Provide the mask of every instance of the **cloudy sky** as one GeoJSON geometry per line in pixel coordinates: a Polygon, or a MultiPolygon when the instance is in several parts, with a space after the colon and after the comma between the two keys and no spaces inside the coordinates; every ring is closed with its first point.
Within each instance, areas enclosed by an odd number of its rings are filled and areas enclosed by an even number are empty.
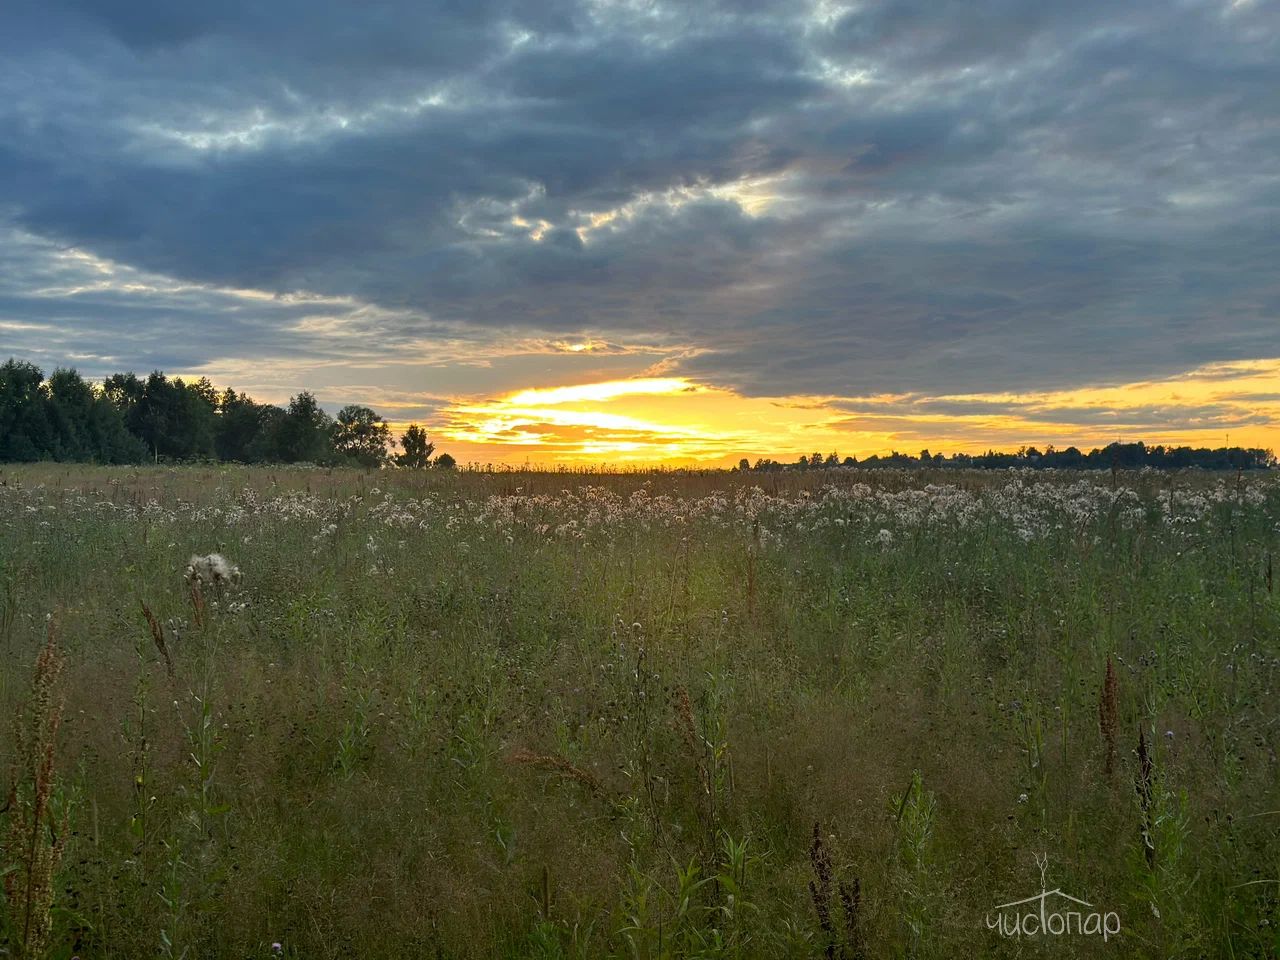
{"type": "Polygon", "coordinates": [[[832,448],[847,453],[1107,443],[1110,439],[1280,446],[1280,14],[1276,2],[961,0],[654,2],[650,0],[387,0],[355,4],[333,0],[6,0],[0,7],[0,353],[100,376],[123,369],[201,375],[275,402],[308,387],[328,406],[367,402],[398,423],[419,419],[460,459],[727,461],[832,448]]]}

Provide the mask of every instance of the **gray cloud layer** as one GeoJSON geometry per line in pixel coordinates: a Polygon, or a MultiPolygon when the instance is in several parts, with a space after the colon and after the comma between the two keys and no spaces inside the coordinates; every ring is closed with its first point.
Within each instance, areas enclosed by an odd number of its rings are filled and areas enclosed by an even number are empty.
{"type": "MultiPolygon", "coordinates": [[[[0,213],[9,221],[0,320],[43,325],[76,353],[119,358],[121,364],[187,366],[226,354],[231,344],[207,334],[204,309],[232,324],[237,357],[326,351],[321,333],[299,333],[301,311],[208,293],[179,307],[152,291],[99,294],[91,323],[76,302],[36,295],[50,249],[30,237],[79,248],[147,273],[211,287],[309,293],[372,305],[345,329],[400,352],[443,328],[657,336],[712,348],[683,362],[679,370],[755,394],[1004,389],[1137,379],[1210,361],[1278,355],[1280,303],[1280,16],[1270,3],[1042,3],[1033,0],[831,3],[444,2],[178,4],[119,0],[11,1],[0,16],[0,213]]],[[[0,325],[0,347],[20,329],[0,325]]]]}

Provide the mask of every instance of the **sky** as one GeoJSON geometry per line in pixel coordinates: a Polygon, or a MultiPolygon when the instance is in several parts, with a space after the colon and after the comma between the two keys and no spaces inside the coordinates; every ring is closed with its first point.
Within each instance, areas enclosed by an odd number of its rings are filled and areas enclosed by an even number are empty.
{"type": "Polygon", "coordinates": [[[6,0],[0,7],[0,353],[100,377],[122,370],[203,376],[275,403],[308,388],[330,409],[363,402],[398,425],[418,421],[461,462],[727,463],[818,451],[857,455],[1132,441],[1280,446],[1280,5],[1270,0],[1045,3],[1041,0],[672,0],[375,0],[358,4],[333,0],[6,0]]]}

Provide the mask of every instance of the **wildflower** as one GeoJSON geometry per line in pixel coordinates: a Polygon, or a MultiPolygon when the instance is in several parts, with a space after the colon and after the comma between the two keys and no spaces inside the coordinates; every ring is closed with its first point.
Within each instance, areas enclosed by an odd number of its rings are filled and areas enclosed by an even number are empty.
{"type": "Polygon", "coordinates": [[[1029,799],[1029,795],[1024,792],[1019,794],[1018,799],[1018,804],[1026,804],[1029,799]]]}

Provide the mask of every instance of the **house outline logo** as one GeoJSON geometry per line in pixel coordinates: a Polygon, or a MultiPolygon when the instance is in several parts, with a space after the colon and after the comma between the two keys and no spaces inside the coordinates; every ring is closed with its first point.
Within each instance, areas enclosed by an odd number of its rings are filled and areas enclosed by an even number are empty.
{"type": "Polygon", "coordinates": [[[1041,891],[1032,896],[999,904],[985,916],[986,928],[997,931],[1002,937],[1027,937],[1072,935],[1085,936],[1102,936],[1105,942],[1120,932],[1120,918],[1116,912],[1097,910],[1090,902],[1065,892],[1059,887],[1047,889],[1048,855],[1044,854],[1034,858],[1041,875],[1041,891]],[[1067,909],[1056,908],[1060,901],[1054,901],[1055,909],[1050,912],[1050,898],[1059,898],[1066,903],[1067,909]]]}

